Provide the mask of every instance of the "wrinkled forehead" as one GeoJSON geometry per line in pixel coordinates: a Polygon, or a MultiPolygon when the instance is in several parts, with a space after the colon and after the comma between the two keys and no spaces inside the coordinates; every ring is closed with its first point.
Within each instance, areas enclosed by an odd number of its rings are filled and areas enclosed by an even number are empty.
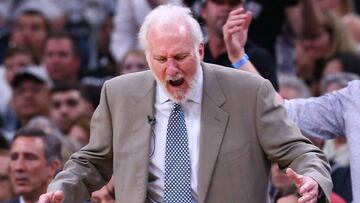
{"type": "Polygon", "coordinates": [[[20,136],[15,139],[11,145],[10,151],[10,155],[12,153],[29,153],[40,154],[44,154],[44,143],[41,137],[27,137],[25,134],[24,136],[20,136]]]}
{"type": "Polygon", "coordinates": [[[170,24],[163,24],[161,25],[157,25],[150,28],[147,36],[148,38],[149,43],[150,47],[148,48],[154,48],[154,46],[158,47],[163,45],[172,46],[179,43],[188,44],[192,44],[194,40],[190,30],[189,26],[185,24],[176,24],[178,25],[170,24]]]}
{"type": "Polygon", "coordinates": [[[191,34],[190,33],[190,27],[184,22],[180,23],[166,22],[161,22],[163,23],[158,23],[153,25],[149,28],[148,35],[148,39],[150,39],[150,40],[154,37],[176,36],[191,34]]]}

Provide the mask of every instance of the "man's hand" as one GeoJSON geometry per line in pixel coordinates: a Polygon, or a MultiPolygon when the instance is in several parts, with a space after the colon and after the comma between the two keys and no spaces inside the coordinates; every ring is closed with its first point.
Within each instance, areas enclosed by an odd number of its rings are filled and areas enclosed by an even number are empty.
{"type": "Polygon", "coordinates": [[[39,202],[37,203],[63,203],[64,199],[64,195],[63,192],[59,191],[55,191],[57,192],[49,192],[41,195],[39,199],[39,202]]]}
{"type": "Polygon", "coordinates": [[[316,203],[318,198],[319,191],[318,190],[318,184],[315,180],[310,177],[301,175],[296,173],[295,171],[290,168],[287,168],[286,172],[287,176],[291,179],[298,189],[299,193],[301,196],[301,198],[299,198],[298,203],[316,203]]]}
{"type": "Polygon", "coordinates": [[[252,17],[252,16],[251,12],[247,11],[242,7],[240,7],[236,9],[232,11],[231,11],[225,24],[223,27],[224,40],[226,45],[226,47],[230,61],[233,63],[238,60],[243,56],[244,52],[244,47],[246,43],[247,40],[248,30],[252,17]]]}

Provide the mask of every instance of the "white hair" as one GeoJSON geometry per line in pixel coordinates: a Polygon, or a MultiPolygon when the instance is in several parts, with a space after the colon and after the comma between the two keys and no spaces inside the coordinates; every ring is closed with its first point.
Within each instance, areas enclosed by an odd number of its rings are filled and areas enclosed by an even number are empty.
{"type": "Polygon", "coordinates": [[[189,8],[175,5],[168,4],[159,6],[150,12],[146,17],[140,29],[139,34],[139,40],[140,44],[144,49],[146,53],[148,49],[148,41],[147,37],[148,33],[150,27],[154,26],[155,23],[156,26],[168,24],[184,24],[189,26],[193,39],[194,43],[194,47],[198,47],[203,41],[203,35],[199,24],[193,17],[189,8]]]}

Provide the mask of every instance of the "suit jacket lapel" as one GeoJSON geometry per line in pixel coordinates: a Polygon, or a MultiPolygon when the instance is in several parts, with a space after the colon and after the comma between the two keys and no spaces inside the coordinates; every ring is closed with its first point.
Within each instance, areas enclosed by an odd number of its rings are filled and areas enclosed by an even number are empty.
{"type": "Polygon", "coordinates": [[[204,79],[203,90],[202,107],[201,124],[200,147],[199,163],[198,182],[198,186],[199,202],[204,202],[206,197],[209,185],[210,184],[213,171],[217,158],[228,120],[228,114],[220,108],[226,101],[225,97],[218,81],[211,67],[209,67],[204,63],[202,65],[204,72],[204,79]]]}
{"type": "Polygon", "coordinates": [[[132,128],[132,138],[134,146],[132,156],[132,164],[135,164],[136,173],[136,182],[139,202],[144,202],[146,197],[148,178],[149,156],[150,149],[151,127],[148,122],[147,116],[151,116],[154,115],[155,89],[155,81],[150,72],[149,72],[143,80],[139,82],[139,86],[134,89],[133,98],[133,106],[129,110],[131,117],[130,119],[132,128]]]}

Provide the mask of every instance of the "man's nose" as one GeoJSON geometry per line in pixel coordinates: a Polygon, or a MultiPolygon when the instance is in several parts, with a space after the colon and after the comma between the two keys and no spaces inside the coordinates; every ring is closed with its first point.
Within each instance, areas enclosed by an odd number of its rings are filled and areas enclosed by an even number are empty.
{"type": "Polygon", "coordinates": [[[174,76],[179,73],[179,69],[175,61],[176,60],[170,59],[167,62],[167,74],[171,76],[174,76]]]}
{"type": "Polygon", "coordinates": [[[13,163],[11,165],[13,169],[14,170],[18,172],[20,171],[20,172],[25,170],[26,168],[24,160],[22,158],[18,158],[18,159],[12,161],[13,163]]]}

